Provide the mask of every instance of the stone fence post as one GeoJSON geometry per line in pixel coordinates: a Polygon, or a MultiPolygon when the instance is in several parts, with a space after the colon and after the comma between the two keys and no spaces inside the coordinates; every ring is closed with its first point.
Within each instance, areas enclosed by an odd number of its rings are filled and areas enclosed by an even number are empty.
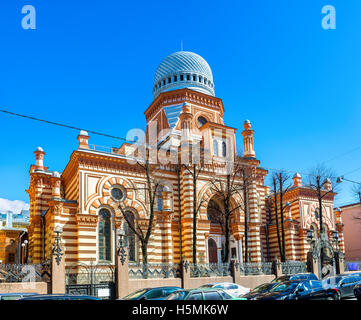
{"type": "Polygon", "coordinates": [[[307,255],[307,261],[308,271],[315,274],[319,280],[322,280],[322,275],[319,274],[319,259],[314,259],[312,255],[312,252],[308,252],[307,255]]]}
{"type": "Polygon", "coordinates": [[[51,265],[51,293],[54,294],[65,294],[66,290],[65,283],[66,279],[65,278],[65,262],[63,258],[59,257],[54,254],[52,254],[51,265]]]}
{"type": "Polygon", "coordinates": [[[231,274],[233,279],[233,283],[240,284],[240,271],[239,262],[235,260],[232,260],[231,263],[231,274]]]}
{"type": "Polygon", "coordinates": [[[190,287],[190,269],[189,262],[186,260],[181,262],[181,266],[182,284],[182,288],[185,289],[189,289],[190,287]]]}
{"type": "Polygon", "coordinates": [[[336,274],[340,274],[344,273],[344,259],[342,251],[336,251],[334,255],[335,259],[336,269],[336,274]]]}
{"type": "Polygon", "coordinates": [[[282,276],[283,272],[282,274],[282,266],[280,260],[276,258],[276,260],[272,261],[272,267],[273,273],[275,276],[277,278],[281,276],[282,276]]]}
{"type": "Polygon", "coordinates": [[[129,277],[128,258],[126,252],[126,251],[123,247],[119,249],[118,250],[118,254],[116,254],[115,272],[116,290],[116,298],[118,299],[123,297],[129,294],[129,277]]]}

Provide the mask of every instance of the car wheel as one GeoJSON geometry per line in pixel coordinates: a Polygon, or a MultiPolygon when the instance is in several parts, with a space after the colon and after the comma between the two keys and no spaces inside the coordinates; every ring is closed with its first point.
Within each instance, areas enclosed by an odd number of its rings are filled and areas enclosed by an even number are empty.
{"type": "Polygon", "coordinates": [[[340,294],[341,293],[338,292],[334,293],[332,298],[334,299],[332,300],[340,300],[340,294]]]}

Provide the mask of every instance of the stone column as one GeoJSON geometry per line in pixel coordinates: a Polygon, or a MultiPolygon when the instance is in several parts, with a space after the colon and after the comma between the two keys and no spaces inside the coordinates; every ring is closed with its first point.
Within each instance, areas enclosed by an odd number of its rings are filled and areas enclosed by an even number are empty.
{"type": "Polygon", "coordinates": [[[248,225],[249,229],[248,234],[248,241],[249,245],[248,247],[250,255],[250,262],[261,262],[261,243],[260,230],[259,211],[257,200],[257,194],[256,183],[257,182],[253,181],[250,186],[249,195],[249,221],[248,225]]]}

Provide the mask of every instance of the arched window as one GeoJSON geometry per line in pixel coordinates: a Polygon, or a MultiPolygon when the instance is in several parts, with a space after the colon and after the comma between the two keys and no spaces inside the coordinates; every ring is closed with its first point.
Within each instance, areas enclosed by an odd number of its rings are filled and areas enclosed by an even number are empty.
{"type": "Polygon", "coordinates": [[[110,219],[111,215],[109,210],[104,208],[99,211],[98,235],[98,256],[99,260],[107,261],[111,261],[111,223],[110,219]]]}
{"type": "Polygon", "coordinates": [[[164,188],[163,186],[159,186],[157,189],[157,207],[159,211],[162,211],[163,209],[163,201],[162,192],[164,188]]]}
{"type": "Polygon", "coordinates": [[[129,222],[129,224],[125,221],[124,226],[124,230],[125,234],[128,244],[128,257],[129,261],[134,262],[136,261],[137,257],[137,248],[136,235],[133,230],[129,227],[130,223],[135,229],[135,219],[134,214],[130,211],[126,211],[125,216],[126,214],[127,219],[129,222]]]}
{"type": "Polygon", "coordinates": [[[198,122],[198,126],[201,127],[206,123],[207,123],[207,121],[203,116],[199,116],[201,117],[198,117],[197,122],[198,122]]]}
{"type": "Polygon", "coordinates": [[[214,155],[218,156],[218,141],[214,139],[213,142],[213,147],[214,155]]]}
{"type": "Polygon", "coordinates": [[[226,157],[227,153],[226,146],[226,142],[223,141],[222,144],[222,156],[225,157],[226,157]]]}

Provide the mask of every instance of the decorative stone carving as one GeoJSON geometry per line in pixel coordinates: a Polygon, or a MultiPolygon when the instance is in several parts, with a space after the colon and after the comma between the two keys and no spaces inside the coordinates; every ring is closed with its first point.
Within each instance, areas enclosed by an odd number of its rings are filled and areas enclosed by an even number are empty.
{"type": "Polygon", "coordinates": [[[87,226],[96,227],[98,222],[98,217],[97,215],[83,214],[77,214],[77,221],[78,225],[83,226],[87,226]]]}

